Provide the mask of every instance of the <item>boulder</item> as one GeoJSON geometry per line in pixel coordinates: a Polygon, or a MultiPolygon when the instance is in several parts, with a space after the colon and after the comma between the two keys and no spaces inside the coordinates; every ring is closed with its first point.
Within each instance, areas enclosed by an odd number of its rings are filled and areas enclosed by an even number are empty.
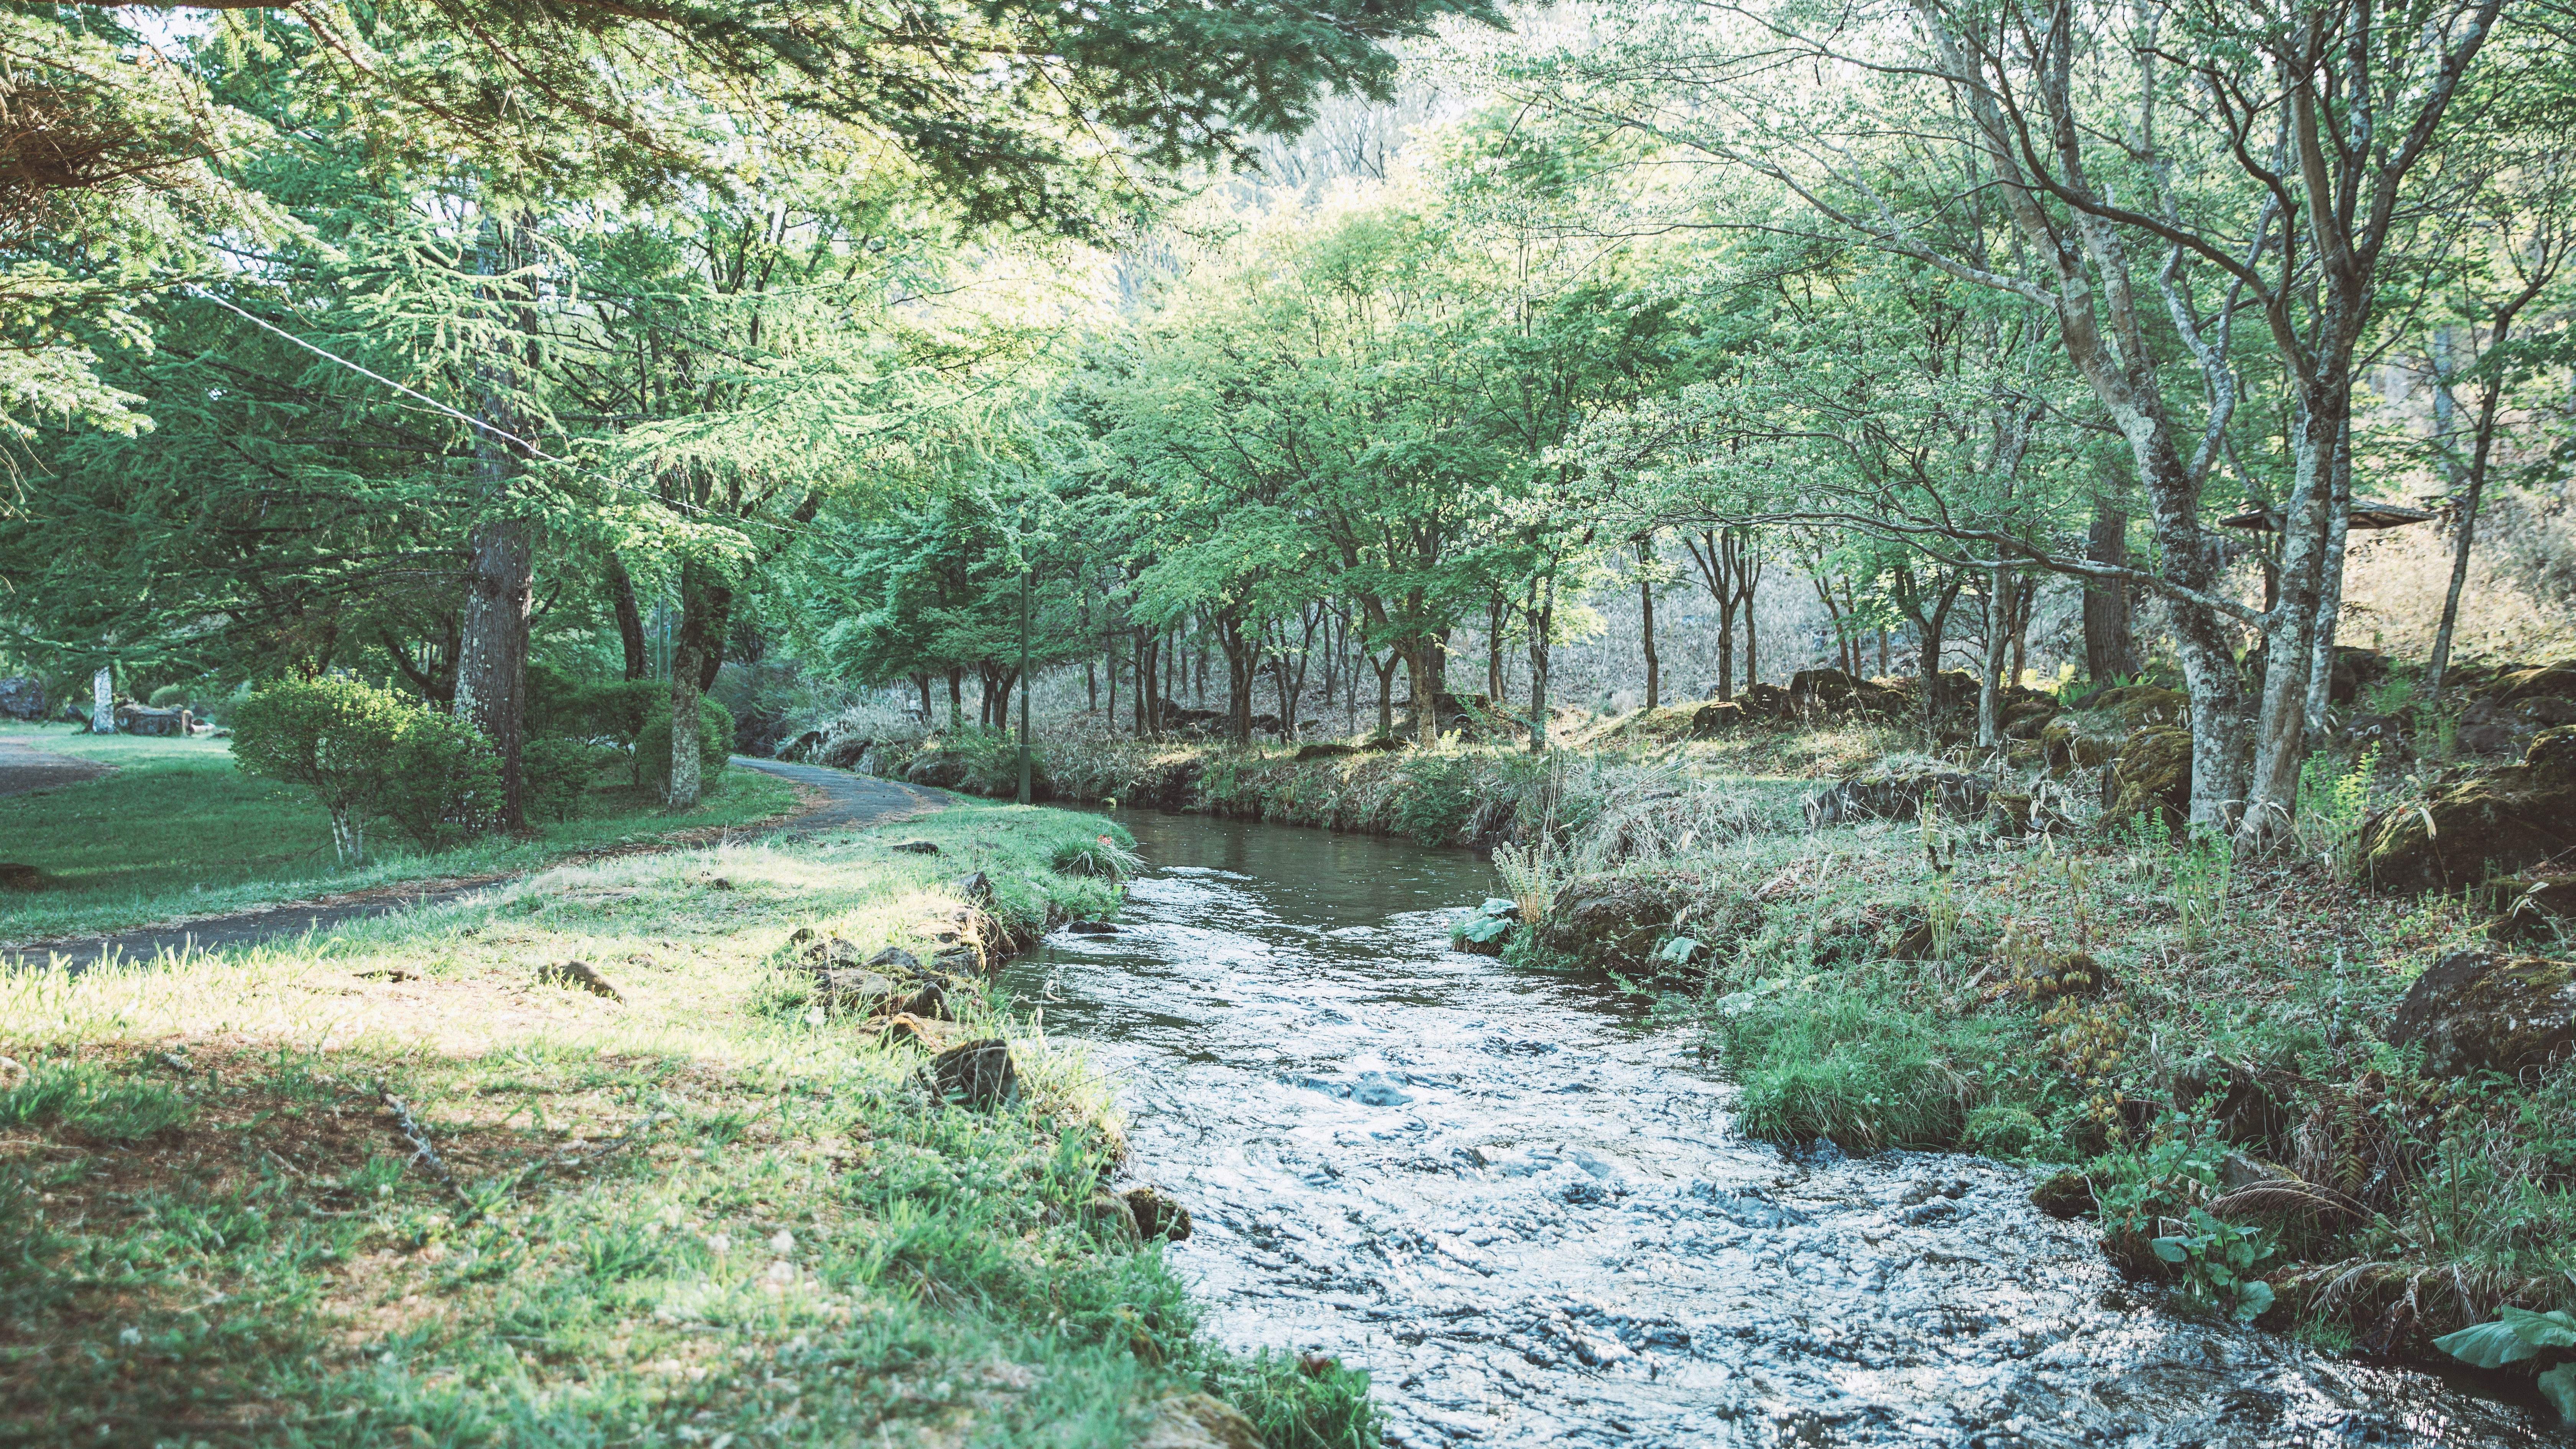
{"type": "Polygon", "coordinates": [[[1701,706],[1692,714],[1687,737],[1694,739],[1714,738],[1740,728],[1752,718],[1745,704],[1737,701],[1713,701],[1701,706]]]}
{"type": "Polygon", "coordinates": [[[1793,699],[1789,691],[1777,685],[1757,682],[1748,685],[1738,693],[1733,702],[1737,703],[1750,715],[1761,718],[1780,719],[1788,717],[1793,707],[1793,699]]]}
{"type": "Polygon", "coordinates": [[[1150,1185],[1141,1185],[1129,1189],[1119,1196],[1139,1237],[1151,1241],[1159,1238],[1174,1242],[1186,1241],[1192,1233],[1191,1215],[1181,1204],[1150,1185]]]}
{"type": "Polygon", "coordinates": [[[1912,765],[1872,771],[1832,786],[1805,802],[1805,814],[1810,828],[1875,820],[1908,820],[1917,818],[1927,797],[1954,820],[1970,821],[1984,816],[1992,790],[1981,778],[1930,765],[1912,765]]]}
{"type": "Polygon", "coordinates": [[[990,901],[994,893],[989,876],[981,870],[956,878],[951,887],[960,898],[974,905],[981,905],[990,901]]]}
{"type": "Polygon", "coordinates": [[[954,789],[965,785],[969,771],[969,763],[964,754],[932,745],[926,745],[903,770],[902,777],[907,782],[941,788],[954,789]]]}
{"type": "Polygon", "coordinates": [[[2421,1046],[2429,1070],[2457,1078],[2488,1070],[2514,1074],[2550,1067],[2576,1050],[2576,965],[2534,955],[2508,957],[2480,947],[2447,952],[2413,984],[2391,1021],[2388,1040],[2400,1046],[2421,1046]]]}
{"type": "Polygon", "coordinates": [[[1803,715],[1826,713],[1853,706],[1859,699],[1858,681],[1840,669],[1824,668],[1797,671],[1793,676],[1786,695],[1791,712],[1803,715]]]}
{"type": "Polygon", "coordinates": [[[1539,944],[1588,968],[1632,969],[1649,958],[1689,900],[1689,893],[1678,883],[1651,876],[1627,877],[1589,877],[1570,884],[1557,907],[1538,927],[1539,944]]]}
{"type": "Polygon", "coordinates": [[[2576,847],[2576,727],[2557,727],[2533,738],[2521,761],[2436,790],[2427,800],[2398,803],[2374,813],[2363,825],[2363,840],[2368,876],[2380,889],[2403,892],[2461,889],[2481,884],[2499,874],[2528,870],[2576,847]]]}
{"type": "Polygon", "coordinates": [[[48,707],[43,681],[27,675],[0,679],[0,718],[32,722],[43,721],[48,707]]]}
{"type": "Polygon", "coordinates": [[[2390,663],[2386,656],[2375,650],[2352,646],[2336,646],[2335,661],[2329,680],[2329,703],[2348,704],[2357,699],[2362,691],[2375,685],[2388,674],[2390,663]]]}
{"type": "Polygon", "coordinates": [[[942,853],[941,848],[934,842],[926,840],[911,840],[898,843],[888,848],[895,852],[931,856],[936,856],[942,853]]]}
{"type": "MultiPolygon", "coordinates": [[[[2497,880],[2493,886],[2499,916],[2488,926],[2489,937],[2501,941],[2550,939],[2563,932],[2576,933],[2576,875],[2539,876],[2526,874],[2497,880]]],[[[5,884],[8,867],[0,865],[0,884],[5,884]]]]}
{"type": "Polygon", "coordinates": [[[2110,689],[2086,701],[2082,708],[2084,714],[2108,721],[2125,731],[2153,724],[2180,724],[2188,722],[2189,700],[2185,691],[2149,684],[2140,684],[2110,689]]]}
{"type": "Polygon", "coordinates": [[[45,872],[36,866],[19,863],[0,862],[0,889],[23,890],[39,890],[47,878],[45,872]]]}
{"type": "Polygon", "coordinates": [[[540,984],[573,986],[609,999],[622,1001],[622,995],[589,963],[576,959],[539,967],[535,976],[540,984]]]}
{"type": "Polygon", "coordinates": [[[1263,1449],[1263,1442],[1256,1427],[1238,1410],[1206,1393],[1195,1393],[1161,1400],[1141,1437],[1135,1443],[1135,1449],[1263,1449]]]}
{"type": "Polygon", "coordinates": [[[2118,754],[2104,770],[2102,800],[2107,816],[2123,820],[2151,810],[2171,829],[2180,829],[2189,820],[2192,770],[2192,742],[2188,729],[2153,725],[2135,730],[2123,740],[2118,754]]]}
{"type": "Polygon", "coordinates": [[[937,1053],[925,1068],[933,1094],[941,1101],[981,1109],[990,1109],[1017,1096],[1019,1088],[1017,1070],[1006,1042],[994,1037],[962,1043],[937,1053]]]}
{"type": "Polygon", "coordinates": [[[2523,706],[2545,700],[2576,701],[2576,658],[2542,666],[2511,669],[2499,676],[2486,692],[2486,696],[2504,706],[2523,706]]]}
{"type": "Polygon", "coordinates": [[[1295,752],[1293,758],[1301,762],[1354,755],[1361,752],[1358,745],[1340,741],[1319,741],[1301,745],[1295,752]]]}

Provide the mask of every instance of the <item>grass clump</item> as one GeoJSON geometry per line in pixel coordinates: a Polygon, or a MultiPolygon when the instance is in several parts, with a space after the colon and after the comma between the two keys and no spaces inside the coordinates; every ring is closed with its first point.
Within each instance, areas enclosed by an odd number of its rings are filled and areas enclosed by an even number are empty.
{"type": "Polygon", "coordinates": [[[1232,1399],[1278,1444],[1373,1443],[1362,1382],[1336,1369],[1230,1356],[1203,1339],[1185,1285],[1100,1199],[1103,1171],[1124,1152],[1119,1117],[1087,1062],[1031,1036],[997,1003],[961,990],[954,1034],[1012,1040],[1021,1092],[990,1111],[936,1103],[917,1084],[928,1050],[848,1021],[764,1011],[782,949],[796,929],[932,956],[967,908],[948,884],[961,869],[987,875],[993,938],[1027,938],[1051,919],[1114,909],[1115,881],[1054,869],[1059,853],[1102,834],[1096,817],[962,806],[879,831],[794,846],[727,846],[558,868],[478,899],[245,956],[0,976],[0,1396],[0,1422],[27,1442],[260,1444],[920,1442],[1126,1446],[1166,1399],[1210,1390],[1232,1399]],[[577,957],[615,984],[616,999],[545,979],[539,968],[577,957]],[[891,851],[894,838],[935,840],[937,859],[891,851]]]}

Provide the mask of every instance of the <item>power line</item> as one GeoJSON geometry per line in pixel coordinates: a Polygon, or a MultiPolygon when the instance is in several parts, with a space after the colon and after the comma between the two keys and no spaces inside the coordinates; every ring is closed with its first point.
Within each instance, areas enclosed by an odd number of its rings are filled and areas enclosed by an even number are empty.
{"type": "MultiPolygon", "coordinates": [[[[180,290],[224,308],[293,345],[412,398],[441,413],[517,447],[533,458],[551,463],[615,489],[634,494],[666,507],[710,517],[720,516],[712,510],[616,480],[564,458],[550,454],[536,444],[287,331],[196,284],[186,284],[180,290]]],[[[797,530],[767,520],[727,515],[728,521],[768,528],[793,538],[797,530]]]]}

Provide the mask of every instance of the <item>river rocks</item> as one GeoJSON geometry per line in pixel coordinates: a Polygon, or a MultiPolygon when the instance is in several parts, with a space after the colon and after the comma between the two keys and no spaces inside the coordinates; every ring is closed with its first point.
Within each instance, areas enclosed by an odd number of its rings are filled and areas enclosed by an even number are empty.
{"type": "Polygon", "coordinates": [[[2480,884],[2497,874],[2528,869],[2576,847],[2576,727],[2558,727],[2535,736],[2520,762],[2435,790],[2428,800],[2400,803],[2375,812],[2362,828],[2366,866],[2371,882],[2383,890],[2406,892],[2458,889],[2480,884]]]}
{"type": "Polygon", "coordinates": [[[1909,820],[1917,818],[1927,798],[1953,820],[1971,821],[1984,816],[1992,789],[1978,777],[1930,765],[1911,765],[1873,771],[1841,782],[1811,798],[1804,806],[1809,829],[1876,820],[1909,820]]]}
{"type": "Polygon", "coordinates": [[[2504,957],[2478,947],[2446,953],[2414,983],[2392,1019],[2388,1036],[2397,1045],[2422,1047],[2428,1069],[2454,1078],[2488,1070],[2513,1074],[2554,1065],[2576,1049],[2576,965],[2538,956],[2504,957]]]}
{"type": "Polygon", "coordinates": [[[1363,1071],[1350,1091],[1350,1099],[1363,1105],[1385,1107],[1407,1105],[1413,1100],[1411,1093],[1407,1092],[1399,1080],[1379,1071],[1363,1071]]]}
{"type": "Polygon", "coordinates": [[[2029,1201],[2043,1213],[2060,1220],[2071,1220],[2087,1216],[2098,1210],[2098,1204],[2091,1180],[2081,1173],[2070,1169],[2060,1171],[2036,1185],[2029,1195],[2029,1201]]]}
{"type": "Polygon", "coordinates": [[[1658,877],[1592,877],[1574,882],[1538,930],[1540,944],[1589,968],[1628,968],[1649,958],[1691,897],[1685,887],[1658,877]]]}
{"type": "Polygon", "coordinates": [[[1176,1242],[1188,1240],[1192,1232],[1191,1216],[1183,1205],[1149,1185],[1138,1185],[1117,1195],[1139,1237],[1149,1242],[1160,1239],[1176,1242]]]}
{"type": "Polygon", "coordinates": [[[965,1042],[937,1053],[926,1066],[925,1075],[934,1095],[943,1102],[988,1110],[1018,1096],[1019,1076],[1007,1043],[996,1037],[965,1042]]]}
{"type": "Polygon", "coordinates": [[[1265,1449],[1256,1428],[1239,1410],[1203,1392],[1162,1400],[1142,1436],[1137,1439],[1134,1449],[1265,1449]]]}
{"type": "Polygon", "coordinates": [[[1065,928],[1070,934],[1095,936],[1120,934],[1120,927],[1107,921],[1089,920],[1075,920],[1067,924],[1065,928]]]}
{"type": "Polygon", "coordinates": [[[2192,740],[2187,728],[2148,726],[2134,731],[2123,740],[2118,754],[2104,770],[2103,801],[2106,814],[2115,819],[2126,819],[2151,811],[2170,829],[2180,829],[2189,820],[2192,768],[2192,740]]]}

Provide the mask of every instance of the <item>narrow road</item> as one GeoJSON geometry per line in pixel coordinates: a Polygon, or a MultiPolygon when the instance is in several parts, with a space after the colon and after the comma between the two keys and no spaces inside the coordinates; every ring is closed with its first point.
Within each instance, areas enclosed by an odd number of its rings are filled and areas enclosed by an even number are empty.
{"type": "MultiPolygon", "coordinates": [[[[536,872],[528,871],[460,880],[429,881],[265,907],[245,912],[173,922],[118,934],[34,942],[0,951],[0,969],[41,965],[58,955],[77,969],[104,959],[152,960],[162,952],[214,952],[314,932],[414,909],[457,901],[536,872]]],[[[830,769],[736,756],[731,764],[778,776],[821,796],[801,810],[766,824],[719,832],[701,832],[644,847],[590,853],[589,858],[619,854],[658,853],[709,844],[717,840],[800,839],[892,822],[943,808],[945,801],[937,792],[830,769]]]]}

